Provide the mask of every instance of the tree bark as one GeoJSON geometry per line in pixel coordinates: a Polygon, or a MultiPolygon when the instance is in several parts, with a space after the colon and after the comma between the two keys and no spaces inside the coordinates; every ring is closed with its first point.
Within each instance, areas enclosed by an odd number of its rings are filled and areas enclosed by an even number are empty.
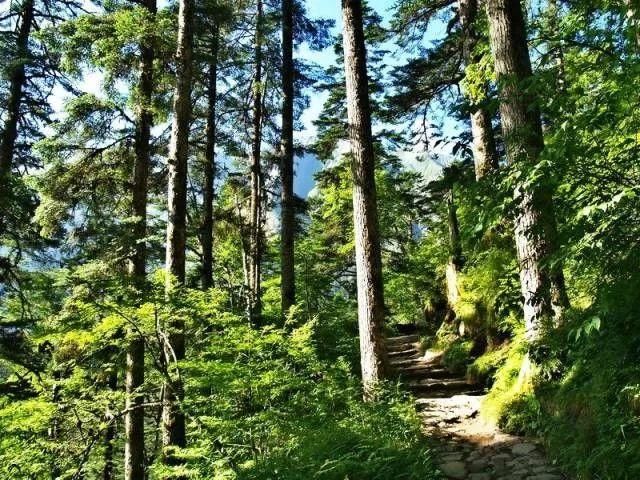
{"type": "Polygon", "coordinates": [[[15,66],[9,73],[9,92],[7,100],[7,111],[0,141],[0,179],[9,175],[13,166],[14,149],[18,134],[18,125],[23,91],[26,81],[25,64],[28,60],[29,54],[28,43],[34,19],[34,0],[24,0],[21,14],[22,18],[17,35],[17,57],[15,61],[15,66]]]}
{"type": "Polygon", "coordinates": [[[249,271],[250,275],[249,282],[249,310],[250,320],[253,325],[259,325],[262,311],[261,290],[262,231],[261,215],[262,199],[261,145],[262,141],[262,59],[263,55],[262,48],[262,42],[263,4],[262,0],[257,0],[257,7],[255,41],[255,52],[254,56],[255,68],[253,86],[254,90],[253,107],[253,131],[250,164],[251,189],[250,206],[250,259],[249,271]]]}
{"type": "Polygon", "coordinates": [[[453,314],[454,306],[457,302],[459,296],[458,279],[458,275],[462,265],[462,250],[457,212],[455,204],[453,187],[452,186],[447,196],[448,221],[450,252],[446,273],[447,293],[447,299],[453,319],[453,314]]]}
{"type": "MultiPolygon", "coordinates": [[[[471,103],[471,111],[470,116],[472,139],[472,147],[476,179],[479,180],[489,173],[498,169],[498,160],[490,113],[484,106],[475,104],[472,98],[468,98],[471,103]]],[[[463,38],[463,57],[465,65],[465,71],[469,71],[470,66],[475,64],[480,60],[474,55],[473,50],[478,41],[478,36],[475,25],[478,7],[477,0],[459,0],[459,12],[463,38]]],[[[485,87],[485,97],[488,91],[485,87]]]]}
{"type": "Polygon", "coordinates": [[[127,412],[125,416],[125,453],[124,460],[125,480],[133,480],[144,478],[145,465],[144,458],[145,439],[144,434],[144,410],[142,406],[145,397],[139,390],[144,382],[144,339],[134,337],[135,333],[131,332],[132,337],[129,341],[127,348],[125,387],[126,391],[126,406],[127,412]]]}
{"type": "MultiPolygon", "coordinates": [[[[524,89],[523,84],[533,76],[527,44],[525,22],[519,0],[488,0],[486,5],[495,70],[500,89],[500,112],[508,159],[510,163],[529,168],[537,163],[543,146],[542,124],[539,110],[532,95],[524,89]]],[[[526,337],[528,341],[535,342],[540,339],[542,331],[550,326],[553,309],[551,294],[552,279],[556,288],[564,289],[558,280],[562,270],[552,273],[544,263],[555,248],[555,221],[551,191],[543,186],[535,188],[522,181],[516,186],[514,196],[516,203],[515,236],[520,272],[521,291],[523,296],[526,337]]]]}
{"type": "Polygon", "coordinates": [[[293,186],[294,182],[294,152],[293,141],[294,119],[294,81],[295,73],[293,59],[293,30],[294,26],[293,13],[293,0],[282,0],[282,67],[283,97],[281,159],[281,179],[282,183],[281,202],[281,301],[282,311],[285,315],[290,307],[295,304],[295,267],[294,263],[295,219],[293,186]]]}
{"type": "Polygon", "coordinates": [[[366,60],[366,51],[362,17],[362,0],[342,0],[344,62],[345,68],[348,126],[351,148],[351,167],[353,178],[353,207],[357,280],[358,316],[362,376],[366,400],[373,398],[375,384],[386,376],[387,357],[383,336],[384,308],[381,254],[378,223],[375,177],[375,159],[371,128],[371,119],[366,60]]]}
{"type": "MultiPolygon", "coordinates": [[[[176,84],[174,92],[172,129],[168,160],[169,166],[167,243],[166,250],[167,291],[171,292],[175,283],[179,286],[184,285],[185,277],[185,266],[187,165],[189,141],[189,128],[191,112],[191,98],[194,0],[180,0],[178,16],[178,34],[176,56],[176,84]]],[[[181,463],[174,455],[174,449],[186,446],[185,418],[180,405],[184,397],[183,385],[177,363],[184,359],[185,349],[184,320],[177,318],[173,318],[168,321],[167,341],[165,345],[165,360],[171,380],[164,384],[162,421],[163,427],[163,460],[165,464],[173,465],[181,463]]]]}
{"type": "Polygon", "coordinates": [[[61,473],[61,471],[58,460],[59,425],[59,418],[61,395],[60,376],[59,372],[55,371],[53,373],[53,383],[51,393],[51,401],[55,408],[55,412],[51,418],[51,422],[49,426],[48,437],[50,444],[53,448],[51,448],[52,453],[50,466],[51,474],[51,480],[58,480],[61,473]]]}
{"type": "MultiPolygon", "coordinates": [[[[135,219],[133,235],[134,246],[133,255],[130,264],[130,270],[134,283],[140,292],[145,291],[146,259],[147,205],[148,197],[148,179],[150,164],[150,142],[153,119],[152,109],[154,48],[151,41],[147,41],[140,45],[140,77],[138,83],[139,104],[136,111],[135,156],[133,178],[132,212],[135,219]]],[[[124,469],[125,473],[125,480],[133,480],[144,478],[144,410],[142,406],[145,397],[139,391],[144,382],[144,341],[136,329],[130,328],[128,332],[128,342],[126,354],[126,363],[125,386],[126,396],[124,469]]],[[[146,0],[144,5],[153,18],[156,12],[156,0],[146,0]]]]}
{"type": "Polygon", "coordinates": [[[206,132],[206,141],[204,165],[203,218],[201,228],[202,261],[201,270],[201,287],[206,290],[213,286],[213,212],[215,165],[216,123],[217,79],[217,63],[219,44],[219,34],[218,29],[216,25],[211,46],[211,60],[209,65],[207,95],[208,106],[206,132]]]}
{"type": "MultiPolygon", "coordinates": [[[[115,467],[114,458],[114,443],[117,432],[117,423],[110,418],[111,414],[110,409],[108,409],[106,419],[109,422],[104,433],[104,441],[105,445],[103,474],[102,476],[103,480],[113,480],[115,467]]],[[[115,371],[110,373],[107,386],[111,391],[115,391],[117,387],[117,372],[115,371]]]]}

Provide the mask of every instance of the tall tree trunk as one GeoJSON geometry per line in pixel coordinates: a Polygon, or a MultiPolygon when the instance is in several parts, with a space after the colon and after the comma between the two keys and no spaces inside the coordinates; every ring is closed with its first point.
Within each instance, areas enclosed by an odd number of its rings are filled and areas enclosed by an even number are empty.
{"type": "MultiPolygon", "coordinates": [[[[187,169],[191,107],[192,54],[193,42],[194,0],[180,0],[178,16],[178,34],[176,56],[176,84],[174,92],[172,129],[168,160],[169,166],[167,243],[166,248],[167,291],[170,293],[176,281],[178,286],[183,285],[185,280],[185,266],[187,175],[187,169]]],[[[183,385],[177,363],[184,359],[185,351],[184,320],[174,317],[167,322],[168,337],[165,346],[165,360],[171,380],[164,384],[162,421],[163,429],[164,464],[180,464],[174,453],[174,449],[184,447],[186,443],[185,418],[180,405],[184,397],[183,385]]]]}
{"type": "MultiPolygon", "coordinates": [[[[543,146],[542,128],[540,114],[532,95],[524,90],[523,83],[532,77],[532,72],[527,43],[524,17],[519,0],[487,0],[487,11],[491,42],[495,65],[495,70],[500,89],[500,112],[509,162],[527,169],[536,164],[543,146]]],[[[564,290],[558,281],[558,271],[553,275],[544,263],[555,248],[555,220],[550,189],[532,187],[525,182],[516,185],[514,196],[517,208],[515,223],[515,236],[520,272],[521,290],[524,301],[524,310],[526,337],[531,343],[539,340],[542,330],[550,326],[553,309],[551,296],[552,276],[556,287],[564,290]]]]}
{"type": "MultiPolygon", "coordinates": [[[[498,160],[490,113],[484,106],[475,104],[474,99],[468,98],[471,104],[470,123],[471,121],[472,145],[476,179],[479,180],[487,174],[498,169],[498,160]]],[[[469,71],[471,66],[477,64],[479,60],[473,51],[478,41],[478,36],[475,25],[478,7],[477,0],[459,0],[459,12],[463,35],[463,56],[465,64],[465,72],[469,71]]],[[[485,97],[489,90],[485,88],[485,97]]]]}
{"type": "Polygon", "coordinates": [[[18,133],[18,126],[23,90],[26,82],[25,69],[25,64],[28,60],[29,55],[28,43],[34,19],[34,0],[25,0],[22,6],[21,19],[17,37],[15,67],[11,69],[9,76],[9,92],[7,102],[6,118],[0,139],[0,179],[10,174],[13,162],[14,151],[18,133]]]}
{"type": "Polygon", "coordinates": [[[217,64],[219,44],[219,30],[216,25],[211,46],[211,57],[208,75],[207,98],[208,106],[206,132],[206,141],[204,165],[203,218],[201,228],[201,244],[203,249],[201,271],[201,285],[204,290],[213,287],[213,212],[215,165],[216,123],[217,77],[217,64]]]}
{"type": "Polygon", "coordinates": [[[295,304],[295,276],[294,253],[295,219],[293,186],[294,182],[294,152],[293,148],[294,112],[294,78],[295,74],[293,59],[293,30],[294,26],[293,11],[293,0],[282,0],[282,54],[283,110],[282,114],[281,171],[282,190],[281,205],[281,303],[283,314],[287,312],[291,306],[295,304]]]}
{"type": "Polygon", "coordinates": [[[261,291],[262,228],[261,218],[262,193],[261,151],[262,135],[262,63],[263,59],[262,44],[263,5],[262,0],[257,0],[257,7],[254,60],[255,64],[255,69],[253,85],[254,90],[253,107],[253,130],[250,169],[251,184],[250,211],[250,259],[249,271],[250,275],[249,284],[249,313],[251,323],[255,325],[260,323],[262,310],[261,291]]]}
{"type": "MultiPolygon", "coordinates": [[[[146,249],[148,178],[150,165],[150,142],[153,119],[152,111],[154,50],[152,41],[148,40],[141,45],[140,74],[138,85],[139,103],[136,114],[135,149],[135,158],[133,178],[132,213],[136,220],[134,226],[134,252],[129,266],[134,283],[140,292],[145,291],[146,260],[146,249]]],[[[142,406],[144,397],[140,390],[144,382],[144,340],[140,337],[140,333],[131,327],[128,332],[128,342],[126,356],[125,388],[126,392],[125,437],[125,447],[124,462],[125,480],[136,480],[144,477],[144,410],[142,406]]],[[[144,5],[153,17],[156,13],[156,0],[146,0],[144,5]]]]}
{"type": "MultiPolygon", "coordinates": [[[[105,446],[104,455],[103,480],[112,480],[115,478],[114,473],[115,468],[114,457],[114,443],[117,432],[117,425],[109,408],[107,411],[106,420],[108,423],[104,435],[104,440],[105,446]]],[[[113,392],[115,392],[117,385],[117,371],[114,370],[114,372],[110,373],[107,387],[113,392]]]]}
{"type": "Polygon", "coordinates": [[[386,375],[387,357],[383,336],[384,306],[380,241],[379,237],[375,177],[375,159],[371,128],[371,119],[366,60],[366,51],[362,17],[362,0],[342,0],[343,40],[349,134],[351,145],[351,166],[354,184],[353,189],[353,206],[357,278],[358,316],[362,375],[366,399],[372,399],[374,385],[386,375]]]}
{"type": "Polygon", "coordinates": [[[50,465],[51,475],[51,480],[57,480],[61,474],[61,470],[58,462],[59,446],[58,448],[59,436],[59,414],[60,410],[59,406],[61,398],[61,390],[60,379],[61,375],[58,371],[54,370],[53,375],[53,383],[51,391],[51,401],[55,408],[49,427],[48,435],[48,439],[51,446],[51,461],[50,465]]]}
{"type": "Polygon", "coordinates": [[[452,313],[455,304],[456,304],[459,296],[458,277],[459,272],[462,266],[462,250],[457,212],[454,196],[454,190],[452,185],[447,196],[448,222],[450,250],[450,254],[446,270],[447,300],[452,313]]]}
{"type": "Polygon", "coordinates": [[[144,340],[136,336],[135,332],[130,332],[131,337],[127,349],[125,386],[126,390],[125,439],[125,453],[124,460],[125,480],[133,480],[144,478],[145,465],[144,458],[145,439],[144,434],[144,411],[143,407],[144,395],[139,391],[144,382],[144,340]]]}
{"type": "Polygon", "coordinates": [[[479,180],[494,171],[498,170],[498,159],[492,127],[491,116],[486,108],[476,106],[470,115],[472,138],[472,147],[476,179],[479,180]]]}
{"type": "MultiPolygon", "coordinates": [[[[565,310],[570,307],[570,302],[566,290],[566,286],[562,262],[557,262],[551,265],[550,275],[551,289],[551,302],[553,313],[554,322],[557,327],[563,323],[565,310]]],[[[561,36],[559,23],[560,17],[559,7],[556,0],[550,0],[549,4],[551,19],[551,26],[554,36],[558,38],[558,42],[554,52],[554,58],[557,68],[556,83],[558,91],[563,94],[566,89],[566,75],[563,42],[561,36]]],[[[555,219],[551,211],[552,215],[549,221],[550,240],[552,249],[555,249],[558,243],[558,233],[555,219]]]]}

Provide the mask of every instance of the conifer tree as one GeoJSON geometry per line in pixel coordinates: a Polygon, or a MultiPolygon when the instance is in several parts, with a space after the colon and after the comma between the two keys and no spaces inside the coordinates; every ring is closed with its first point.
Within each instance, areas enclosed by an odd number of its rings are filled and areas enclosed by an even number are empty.
{"type": "MultiPolygon", "coordinates": [[[[140,296],[146,289],[147,250],[146,246],[148,194],[148,179],[151,166],[151,130],[153,122],[154,68],[155,49],[153,36],[148,36],[140,46],[139,78],[137,88],[138,105],[136,109],[134,147],[135,155],[133,171],[132,194],[132,215],[134,219],[132,239],[134,243],[129,269],[140,296]]],[[[145,415],[143,406],[144,398],[140,391],[145,378],[145,352],[144,339],[135,328],[130,328],[127,334],[129,338],[126,356],[126,372],[125,387],[126,391],[125,442],[125,480],[132,480],[143,477],[145,470],[144,461],[145,442],[144,435],[144,421],[145,415]]],[[[157,9],[155,0],[145,0],[143,6],[148,14],[150,22],[153,26],[157,9]]]]}
{"type": "Polygon", "coordinates": [[[261,285],[262,275],[263,231],[262,225],[263,217],[263,201],[264,177],[261,164],[262,154],[263,108],[263,72],[264,8],[262,0],[256,0],[255,26],[253,91],[251,148],[250,155],[250,229],[249,252],[249,299],[248,304],[249,316],[253,324],[259,324],[262,313],[262,289],[261,285]]]}
{"type": "Polygon", "coordinates": [[[294,118],[294,87],[295,75],[293,59],[294,21],[294,0],[282,0],[282,87],[283,93],[281,159],[280,166],[282,186],[281,203],[281,300],[282,310],[285,314],[291,306],[295,304],[295,273],[294,262],[295,256],[294,247],[295,225],[295,217],[293,183],[294,177],[294,149],[293,140],[294,118]]]}
{"type": "MultiPolygon", "coordinates": [[[[191,118],[191,93],[194,22],[194,4],[192,0],[181,0],[179,3],[175,85],[173,101],[173,116],[169,149],[168,210],[166,253],[166,287],[169,295],[185,283],[186,255],[187,168],[189,149],[189,127],[191,118]]],[[[185,418],[181,403],[184,398],[184,387],[178,363],[185,358],[184,318],[172,318],[167,326],[164,350],[164,360],[170,379],[163,384],[162,436],[163,452],[163,460],[166,464],[173,465],[181,463],[174,449],[186,447],[185,418]]]]}
{"type": "Polygon", "coordinates": [[[374,394],[375,385],[385,377],[387,365],[386,351],[383,339],[384,308],[380,243],[378,228],[375,177],[375,159],[371,127],[371,123],[362,4],[359,0],[342,0],[344,58],[349,135],[351,142],[351,167],[353,178],[353,207],[356,253],[356,264],[358,289],[358,317],[362,376],[365,392],[365,398],[371,399],[374,394]]]}
{"type": "MultiPolygon", "coordinates": [[[[519,0],[489,0],[486,5],[495,70],[500,90],[500,109],[502,128],[505,140],[509,163],[527,172],[539,162],[541,152],[544,146],[540,113],[535,97],[525,90],[525,83],[531,79],[532,71],[527,42],[525,21],[519,0]]],[[[515,237],[520,270],[521,291],[524,301],[524,315],[527,340],[533,343],[538,341],[546,328],[550,328],[553,311],[551,291],[553,283],[557,296],[564,292],[564,281],[561,271],[551,272],[545,263],[556,248],[556,229],[551,192],[547,186],[518,182],[514,189],[514,198],[517,204],[515,217],[515,237]]]]}

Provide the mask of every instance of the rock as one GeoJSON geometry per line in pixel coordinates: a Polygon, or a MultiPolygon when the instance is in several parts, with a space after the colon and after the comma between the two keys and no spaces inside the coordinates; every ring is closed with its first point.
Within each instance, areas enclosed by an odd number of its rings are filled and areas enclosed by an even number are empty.
{"type": "Polygon", "coordinates": [[[488,461],[485,459],[477,459],[467,464],[467,469],[468,467],[469,472],[475,473],[484,471],[487,469],[488,465],[488,461]]]}
{"type": "Polygon", "coordinates": [[[562,480],[562,477],[559,475],[547,473],[543,474],[542,474],[531,476],[530,476],[528,480],[562,480]]]}
{"type": "Polygon", "coordinates": [[[505,453],[501,454],[498,454],[491,457],[491,462],[494,466],[497,469],[495,470],[499,469],[503,470],[509,460],[513,459],[512,458],[509,454],[503,454],[505,453]]]}
{"type": "Polygon", "coordinates": [[[512,447],[512,453],[515,455],[527,455],[531,453],[537,449],[536,445],[528,443],[519,443],[521,444],[517,444],[512,447]]]}
{"type": "Polygon", "coordinates": [[[465,479],[467,474],[465,464],[459,461],[454,461],[450,462],[447,462],[440,465],[440,469],[444,475],[448,477],[453,479],[460,480],[465,479]]]}
{"type": "Polygon", "coordinates": [[[468,455],[467,460],[468,462],[472,462],[476,460],[478,460],[482,458],[482,454],[478,450],[474,450],[468,455]]]}
{"type": "Polygon", "coordinates": [[[491,464],[492,462],[494,472],[499,475],[505,474],[509,470],[511,470],[507,467],[507,463],[512,457],[507,454],[499,454],[495,455],[491,458],[491,464]]]}
{"type": "Polygon", "coordinates": [[[551,470],[552,470],[549,466],[545,465],[532,466],[530,465],[531,470],[532,468],[532,473],[537,473],[535,474],[542,473],[552,473],[551,470]]]}
{"type": "Polygon", "coordinates": [[[491,480],[491,475],[487,473],[474,473],[468,476],[468,480],[491,480]]]}
{"type": "Polygon", "coordinates": [[[458,452],[451,452],[453,453],[448,453],[444,455],[440,458],[441,462],[446,463],[461,461],[463,458],[463,454],[458,452]]]}

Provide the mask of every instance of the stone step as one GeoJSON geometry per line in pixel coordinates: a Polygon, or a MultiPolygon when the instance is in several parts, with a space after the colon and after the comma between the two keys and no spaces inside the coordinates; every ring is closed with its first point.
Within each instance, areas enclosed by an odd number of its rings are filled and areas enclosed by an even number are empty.
{"type": "MultiPolygon", "coordinates": [[[[457,395],[463,395],[471,397],[479,397],[486,394],[486,390],[480,390],[472,388],[468,390],[461,389],[460,391],[414,391],[413,394],[421,400],[445,400],[457,395]]],[[[428,404],[416,403],[416,409],[420,411],[426,408],[430,408],[428,404]]]]}
{"type": "Polygon", "coordinates": [[[398,352],[407,350],[412,349],[417,349],[418,347],[417,341],[412,343],[407,343],[389,344],[388,343],[386,347],[388,352],[398,352]]]}
{"type": "Polygon", "coordinates": [[[417,354],[410,357],[404,357],[394,358],[390,359],[389,363],[392,368],[398,369],[408,367],[415,367],[422,366],[424,367],[429,366],[433,366],[438,365],[425,361],[421,355],[417,354]]]}
{"type": "Polygon", "coordinates": [[[388,357],[390,358],[407,357],[411,357],[416,355],[420,353],[419,352],[416,348],[408,348],[410,349],[406,349],[394,351],[388,351],[388,357]]]}
{"type": "Polygon", "coordinates": [[[417,366],[412,366],[394,369],[394,373],[401,377],[408,378],[440,379],[447,378],[456,378],[456,376],[451,374],[448,370],[442,367],[438,367],[429,365],[415,365],[417,366]]]}
{"type": "Polygon", "coordinates": [[[413,391],[420,392],[443,392],[449,394],[457,393],[474,389],[474,386],[470,385],[464,378],[454,378],[452,379],[430,379],[410,382],[406,385],[413,391]]]}
{"type": "Polygon", "coordinates": [[[393,344],[395,345],[405,343],[414,343],[419,341],[419,335],[417,334],[413,334],[409,335],[405,335],[394,337],[390,337],[386,339],[387,345],[391,345],[393,344]]]}
{"type": "Polygon", "coordinates": [[[431,408],[430,401],[441,400],[448,400],[455,396],[475,397],[483,397],[487,393],[485,389],[478,388],[476,385],[468,385],[469,389],[467,390],[461,390],[457,392],[447,391],[414,391],[414,396],[416,399],[416,409],[421,410],[427,408],[431,408]]]}

